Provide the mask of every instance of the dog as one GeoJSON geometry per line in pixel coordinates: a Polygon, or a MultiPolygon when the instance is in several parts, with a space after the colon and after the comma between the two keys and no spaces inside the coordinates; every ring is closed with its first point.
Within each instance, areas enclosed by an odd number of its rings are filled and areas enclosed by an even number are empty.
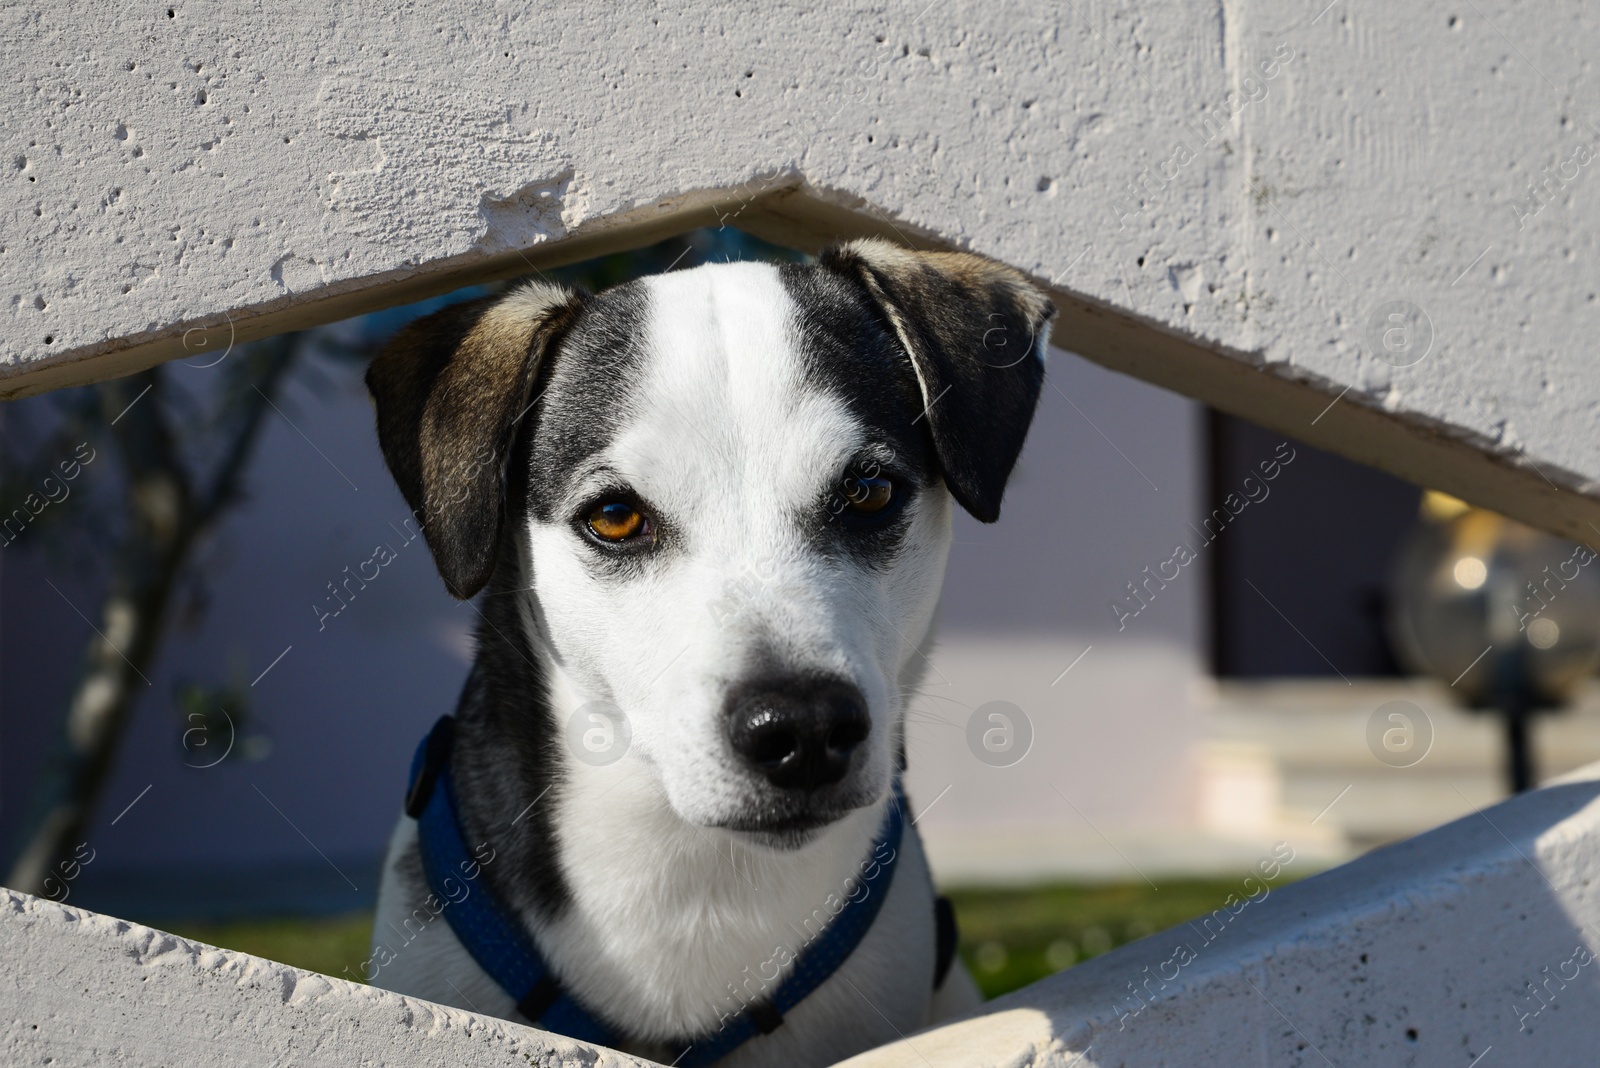
{"type": "Polygon", "coordinates": [[[1038,402],[1053,306],[1021,273],[973,254],[912,251],[869,238],[827,248],[813,264],[725,263],[645,277],[591,296],[539,281],[439,311],[407,326],[374,358],[367,375],[381,448],[451,594],[477,602],[476,658],[456,708],[421,748],[384,865],[367,980],[389,989],[603,1043],[666,1063],[827,1065],[978,1005],[978,990],[954,956],[954,931],[899,793],[907,700],[925,670],[956,504],[992,523],[1038,402]]]}

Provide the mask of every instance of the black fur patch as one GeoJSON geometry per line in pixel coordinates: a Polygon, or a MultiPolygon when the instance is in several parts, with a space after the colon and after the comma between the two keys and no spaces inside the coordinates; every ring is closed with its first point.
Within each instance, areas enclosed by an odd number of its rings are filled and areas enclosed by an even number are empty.
{"type": "Polygon", "coordinates": [[[549,706],[547,681],[525,633],[519,607],[523,595],[515,592],[526,585],[512,524],[507,524],[488,592],[473,605],[479,616],[475,630],[477,657],[456,709],[458,723],[451,767],[464,839],[469,851],[487,843],[494,851],[494,859],[483,866],[483,875],[498,896],[513,907],[534,909],[548,916],[561,912],[570,894],[559,868],[553,814],[561,786],[560,729],[549,706]]]}
{"type": "Polygon", "coordinates": [[[643,283],[631,282],[588,299],[554,351],[548,354],[535,387],[537,399],[527,417],[532,423],[532,447],[528,467],[527,500],[533,517],[543,523],[562,519],[554,513],[568,494],[572,477],[591,456],[607,447],[629,414],[630,399],[642,372],[649,300],[643,283]]]}
{"type": "Polygon", "coordinates": [[[829,473],[828,491],[822,503],[822,527],[814,543],[820,548],[847,552],[873,566],[889,565],[905,531],[904,519],[874,528],[851,528],[842,509],[853,480],[885,475],[900,483],[907,494],[914,495],[937,485],[940,476],[926,420],[919,421],[922,407],[917,379],[897,341],[885,328],[880,315],[858,287],[819,267],[790,265],[780,268],[780,276],[795,307],[794,327],[810,384],[842,401],[865,429],[873,448],[853,461],[845,470],[829,473]]]}
{"type": "Polygon", "coordinates": [[[1037,352],[1054,311],[1045,296],[1018,272],[982,257],[967,254],[914,252],[871,239],[824,250],[821,267],[854,284],[878,308],[884,328],[897,338],[921,379],[922,406],[946,484],[953,497],[977,519],[988,523],[998,519],[1003,492],[1032,420],[1045,371],[1037,352]]]}

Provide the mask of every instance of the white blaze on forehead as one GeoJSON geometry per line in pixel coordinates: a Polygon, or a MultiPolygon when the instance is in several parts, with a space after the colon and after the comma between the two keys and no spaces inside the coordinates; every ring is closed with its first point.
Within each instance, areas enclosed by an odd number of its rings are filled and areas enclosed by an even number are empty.
{"type": "Polygon", "coordinates": [[[842,401],[809,383],[794,323],[797,310],[775,267],[763,264],[724,264],[648,278],[649,306],[644,371],[625,429],[608,452],[611,460],[670,521],[737,515],[748,535],[777,533],[764,520],[780,521],[792,531],[795,510],[812,506],[862,443],[862,428],[842,401]]]}

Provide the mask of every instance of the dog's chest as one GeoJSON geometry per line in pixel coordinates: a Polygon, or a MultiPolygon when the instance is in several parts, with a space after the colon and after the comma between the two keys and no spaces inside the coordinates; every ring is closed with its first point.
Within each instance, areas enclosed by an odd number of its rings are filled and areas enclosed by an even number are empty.
{"type": "Polygon", "coordinates": [[[738,1013],[746,1002],[773,991],[787,975],[795,955],[820,932],[860,885],[862,863],[869,859],[883,812],[878,806],[858,811],[811,845],[791,852],[748,848],[726,832],[690,826],[676,816],[655,788],[639,776],[578,776],[563,793],[555,826],[563,874],[570,891],[569,905],[555,922],[536,923],[541,943],[559,971],[571,975],[577,996],[616,1019],[631,1019],[640,1034],[683,1034],[715,1025],[722,1016],[738,1013]]]}
{"type": "MultiPolygon", "coordinates": [[[[706,845],[712,862],[678,838],[604,834],[600,827],[563,856],[586,866],[572,884],[572,913],[560,923],[533,926],[542,948],[578,996],[628,1033],[621,1046],[629,1052],[669,1062],[682,1050],[648,1039],[653,1034],[680,1035],[717,1026],[719,1019],[783,980],[787,972],[775,965],[780,945],[799,950],[829,912],[829,881],[842,882],[854,865],[824,879],[822,859],[812,856],[807,877],[706,845]],[[664,861],[668,849],[684,854],[664,861]]],[[[907,833],[878,918],[834,974],[786,1015],[783,1026],[736,1049],[718,1068],[773,1064],[826,1065],[911,1032],[930,1021],[934,939],[931,883],[918,837],[907,833]]],[[[514,1019],[514,1003],[476,963],[445,922],[414,923],[429,890],[420,878],[414,822],[406,818],[397,829],[386,865],[374,938],[391,943],[397,952],[373,982],[431,1000],[514,1019]]],[[[563,818],[577,808],[564,803],[563,818]]]]}

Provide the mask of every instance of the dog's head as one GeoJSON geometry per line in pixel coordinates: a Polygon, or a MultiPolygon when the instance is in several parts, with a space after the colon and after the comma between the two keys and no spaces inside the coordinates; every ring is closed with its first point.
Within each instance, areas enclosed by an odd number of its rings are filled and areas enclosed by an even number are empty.
{"type": "MultiPolygon", "coordinates": [[[[529,633],[575,700],[610,702],[628,718],[633,747],[682,819],[788,843],[884,795],[898,755],[906,688],[916,683],[948,552],[951,497],[983,522],[993,521],[1037,403],[1051,306],[1019,273],[974,255],[912,252],[872,240],[829,249],[816,266],[716,265],[641,279],[591,297],[533,283],[496,298],[455,305],[408,326],[373,363],[368,375],[386,460],[423,528],[444,582],[457,598],[476,595],[506,553],[517,557],[529,633]]],[[[558,729],[573,710],[553,707],[558,729]]]]}

